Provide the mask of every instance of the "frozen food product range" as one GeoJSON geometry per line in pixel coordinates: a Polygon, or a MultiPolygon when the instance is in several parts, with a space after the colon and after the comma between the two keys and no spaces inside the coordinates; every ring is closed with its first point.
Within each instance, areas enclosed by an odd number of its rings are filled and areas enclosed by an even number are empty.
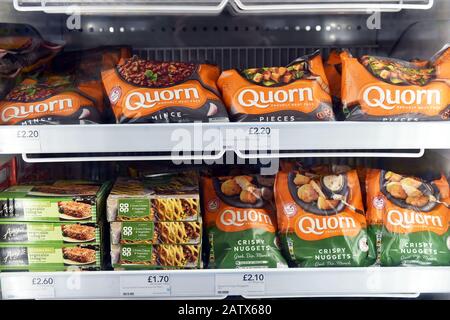
{"type": "Polygon", "coordinates": [[[197,221],[200,217],[199,191],[198,184],[198,174],[195,172],[187,172],[183,173],[177,173],[159,174],[141,179],[129,179],[119,178],[116,182],[107,201],[107,213],[108,221],[197,221]]]}
{"type": "Polygon", "coordinates": [[[100,243],[100,229],[98,225],[94,223],[76,223],[70,222],[54,223],[48,222],[44,223],[40,222],[6,222],[0,220],[0,244],[39,244],[62,243],[100,243]]]}
{"type": "Polygon", "coordinates": [[[222,72],[217,84],[221,90],[224,100],[233,121],[283,122],[302,121],[328,121],[335,120],[327,79],[323,67],[321,56],[317,53],[302,57],[285,66],[279,67],[257,67],[239,71],[234,69],[222,72]]]}
{"type": "Polygon", "coordinates": [[[100,246],[84,244],[83,245],[65,244],[27,245],[0,244],[0,271],[57,271],[80,270],[92,271],[101,269],[101,259],[100,246]]]}
{"type": "Polygon", "coordinates": [[[366,176],[369,230],[371,236],[377,245],[377,262],[383,266],[416,265],[435,265],[446,266],[450,265],[450,232],[449,228],[450,214],[450,208],[449,185],[447,179],[443,176],[427,180],[412,175],[400,174],[386,170],[370,169],[366,176]]]}
{"type": "Polygon", "coordinates": [[[375,248],[368,236],[367,225],[360,188],[358,176],[355,170],[338,173],[328,170],[322,170],[326,167],[306,170],[303,169],[279,172],[276,179],[275,190],[279,231],[284,255],[295,265],[302,267],[345,267],[368,266],[375,261],[375,248]]]}
{"type": "Polygon", "coordinates": [[[69,221],[96,222],[99,217],[99,213],[103,209],[110,183],[106,183],[83,181],[72,181],[68,180],[32,185],[19,185],[13,186],[0,193],[0,221],[41,221],[50,222],[69,221]]]}
{"type": "Polygon", "coordinates": [[[111,244],[201,244],[202,228],[201,220],[198,221],[184,222],[110,222],[110,233],[111,244]]]}
{"type": "Polygon", "coordinates": [[[213,65],[171,61],[150,61],[135,56],[131,58],[121,60],[117,66],[102,73],[103,80],[117,123],[175,123],[200,121],[205,122],[228,121],[228,116],[216,85],[216,81],[220,73],[219,68],[213,65]]]}
{"type": "Polygon", "coordinates": [[[194,245],[179,245],[161,244],[157,245],[139,244],[124,244],[120,245],[111,245],[111,258],[113,267],[118,270],[160,269],[201,268],[201,250],[202,248],[200,244],[194,245]]]}
{"type": "Polygon", "coordinates": [[[447,46],[429,61],[407,61],[391,58],[365,55],[358,59],[345,52],[341,53],[342,63],[342,96],[343,110],[348,120],[371,121],[415,121],[448,120],[450,116],[450,87],[449,82],[450,76],[449,72],[450,66],[450,50],[447,46]]]}
{"type": "Polygon", "coordinates": [[[204,216],[209,243],[209,255],[208,268],[277,268],[287,267],[287,263],[281,254],[277,234],[277,227],[275,210],[273,206],[273,179],[261,176],[245,175],[238,176],[205,177],[202,182],[204,196],[203,201],[205,212],[204,216]]]}

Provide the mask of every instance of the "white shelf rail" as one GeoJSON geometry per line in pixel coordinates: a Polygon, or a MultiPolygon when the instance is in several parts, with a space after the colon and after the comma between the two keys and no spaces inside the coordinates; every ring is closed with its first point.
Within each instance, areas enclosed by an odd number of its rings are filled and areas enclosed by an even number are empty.
{"type": "Polygon", "coordinates": [[[248,298],[313,297],[416,297],[423,293],[450,294],[450,267],[394,267],[390,268],[370,267],[368,268],[324,268],[217,270],[126,271],[28,273],[0,273],[2,299],[58,299],[97,298],[114,299],[123,298],[216,299],[223,299],[228,296],[242,296],[248,298]]]}
{"type": "Polygon", "coordinates": [[[363,0],[285,0],[281,1],[253,0],[192,0],[188,2],[183,0],[133,0],[129,1],[117,0],[13,0],[14,8],[19,11],[40,11],[50,13],[65,13],[76,8],[77,12],[91,14],[103,14],[107,13],[118,14],[140,14],[144,13],[155,14],[220,14],[228,4],[237,12],[242,14],[304,13],[315,13],[357,12],[364,13],[369,10],[390,11],[399,11],[405,9],[429,9],[433,6],[434,0],[379,0],[375,1],[363,0]]]}
{"type": "Polygon", "coordinates": [[[365,13],[369,11],[392,12],[397,12],[405,9],[424,10],[433,8],[434,0],[380,0],[376,1],[366,0],[284,0],[280,1],[262,0],[230,0],[232,8],[239,13],[261,14],[268,13],[331,13],[350,12],[365,13]]]}

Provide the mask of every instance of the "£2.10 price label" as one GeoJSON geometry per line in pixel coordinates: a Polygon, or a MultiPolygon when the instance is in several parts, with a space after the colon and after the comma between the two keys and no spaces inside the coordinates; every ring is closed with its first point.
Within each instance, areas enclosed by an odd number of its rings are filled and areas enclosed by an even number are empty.
{"type": "Polygon", "coordinates": [[[55,277],[37,276],[30,276],[26,275],[20,276],[14,276],[2,275],[1,280],[2,291],[2,295],[3,299],[50,299],[55,298],[55,277]]]}
{"type": "Polygon", "coordinates": [[[266,274],[262,273],[252,273],[220,273],[216,274],[215,281],[215,287],[217,295],[236,295],[249,296],[253,295],[258,296],[266,294],[265,293],[266,274]]]}
{"type": "Polygon", "coordinates": [[[158,274],[146,275],[125,275],[120,277],[120,295],[123,297],[165,297],[170,296],[172,292],[171,285],[171,277],[169,274],[157,273],[158,274]]]}

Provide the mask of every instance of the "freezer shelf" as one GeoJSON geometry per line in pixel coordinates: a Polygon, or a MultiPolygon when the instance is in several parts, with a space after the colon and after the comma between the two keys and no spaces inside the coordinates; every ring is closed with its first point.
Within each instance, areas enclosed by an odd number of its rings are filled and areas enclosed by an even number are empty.
{"type": "MultiPolygon", "coordinates": [[[[450,122],[391,123],[375,122],[298,122],[296,123],[242,123],[138,124],[104,125],[6,126],[0,126],[0,154],[41,153],[72,153],[147,152],[214,151],[219,153],[210,157],[217,157],[227,150],[237,151],[238,155],[243,155],[246,150],[276,150],[280,151],[305,150],[340,150],[437,149],[450,149],[450,122]]],[[[273,152],[272,157],[287,156],[273,152]]],[[[296,155],[294,152],[286,155],[296,155]]]]}
{"type": "Polygon", "coordinates": [[[450,267],[428,267],[386,268],[373,267],[367,268],[267,269],[229,270],[186,270],[164,271],[123,271],[35,273],[1,273],[2,299],[66,299],[89,298],[147,298],[198,299],[204,298],[215,299],[222,299],[228,296],[242,296],[247,298],[335,296],[388,297],[416,297],[423,293],[450,293],[450,267]]]}

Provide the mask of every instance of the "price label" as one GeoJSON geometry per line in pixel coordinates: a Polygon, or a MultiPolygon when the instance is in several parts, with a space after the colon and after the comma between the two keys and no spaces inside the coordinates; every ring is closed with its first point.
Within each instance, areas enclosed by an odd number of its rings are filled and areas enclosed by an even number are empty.
{"type": "Polygon", "coordinates": [[[265,295],[265,285],[266,275],[263,273],[220,273],[216,274],[215,281],[215,289],[217,295],[241,295],[245,296],[250,295],[265,295]]]}
{"type": "Polygon", "coordinates": [[[2,295],[3,299],[50,299],[55,298],[55,279],[52,277],[39,276],[35,277],[29,276],[2,276],[1,281],[2,291],[2,295]]]}
{"type": "Polygon", "coordinates": [[[22,153],[37,152],[41,152],[41,143],[40,141],[41,133],[39,129],[28,129],[25,127],[21,127],[12,129],[8,127],[4,127],[6,128],[0,130],[0,152],[13,153],[22,153]]]}
{"type": "Polygon", "coordinates": [[[171,286],[171,279],[170,275],[166,274],[158,274],[156,275],[151,275],[147,276],[141,275],[125,275],[120,277],[120,295],[123,297],[163,297],[170,296],[172,291],[171,286]]]}
{"type": "Polygon", "coordinates": [[[271,128],[269,127],[250,127],[248,130],[248,134],[251,135],[270,135],[271,133],[271,128]]]}

